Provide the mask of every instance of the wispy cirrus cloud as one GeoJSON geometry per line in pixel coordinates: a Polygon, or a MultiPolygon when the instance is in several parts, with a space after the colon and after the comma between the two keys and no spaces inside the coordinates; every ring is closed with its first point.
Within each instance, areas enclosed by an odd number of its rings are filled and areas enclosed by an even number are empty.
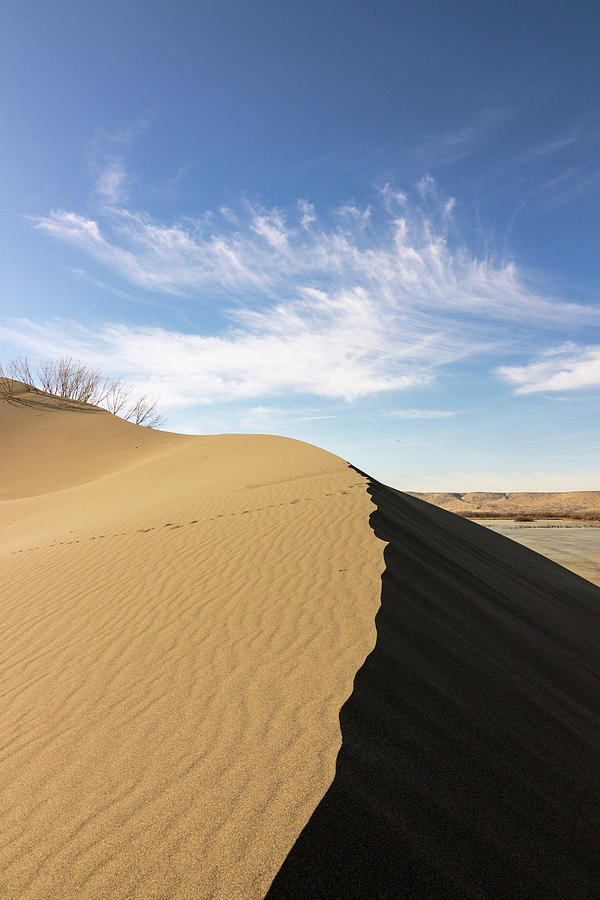
{"type": "Polygon", "coordinates": [[[168,406],[270,398],[287,392],[347,400],[431,384],[441,368],[478,353],[497,354],[505,341],[514,342],[516,325],[561,332],[566,317],[572,323],[598,322],[598,310],[548,297],[532,289],[514,263],[481,256],[450,239],[453,198],[443,197],[431,175],[423,177],[412,196],[385,186],[371,205],[362,207],[351,201],[325,215],[304,199],[293,209],[264,208],[246,204],[203,213],[199,218],[167,223],[122,207],[108,206],[95,219],[60,209],[35,219],[36,229],[74,248],[129,289],[173,299],[188,316],[210,308],[212,321],[190,334],[174,329],[101,323],[88,328],[55,320],[44,323],[14,322],[0,330],[6,340],[37,353],[69,352],[127,377],[168,406]]]}
{"type": "Polygon", "coordinates": [[[454,163],[476,152],[486,140],[490,138],[496,128],[506,121],[514,113],[510,107],[485,108],[480,111],[477,117],[468,124],[455,129],[430,136],[417,147],[417,156],[426,162],[429,167],[437,169],[454,163]]]}
{"type": "Polygon", "coordinates": [[[134,143],[148,128],[151,121],[152,113],[136,120],[124,127],[111,132],[97,128],[90,143],[88,165],[94,183],[92,192],[93,202],[113,206],[124,203],[127,199],[128,189],[133,180],[127,171],[125,160],[127,152],[134,143]]]}
{"type": "Polygon", "coordinates": [[[548,349],[535,361],[523,366],[503,366],[498,368],[499,375],[515,388],[516,394],[528,394],[538,392],[570,391],[587,388],[600,387],[600,346],[577,346],[571,342],[559,347],[548,349]]]}
{"type": "Polygon", "coordinates": [[[536,164],[543,160],[548,160],[561,154],[581,141],[594,137],[597,130],[595,123],[589,116],[574,122],[568,130],[549,136],[517,154],[508,163],[512,168],[530,164],[536,164]]]}
{"type": "Polygon", "coordinates": [[[112,205],[123,201],[125,193],[125,188],[127,177],[123,162],[119,159],[112,159],[100,170],[95,187],[95,194],[104,202],[112,205]]]}
{"type": "Polygon", "coordinates": [[[593,153],[600,140],[600,130],[596,116],[586,116],[561,133],[552,135],[508,159],[502,173],[506,176],[507,171],[518,174],[521,195],[519,209],[528,209],[531,214],[538,215],[557,211],[586,195],[595,192],[600,182],[600,169],[597,164],[597,153],[593,153]]]}
{"type": "MultiPolygon", "coordinates": [[[[392,314],[419,310],[443,315],[459,311],[465,315],[517,320],[534,319],[556,321],[565,315],[590,317],[589,308],[546,298],[528,287],[514,263],[480,256],[449,240],[447,219],[455,199],[436,196],[436,208],[425,213],[416,203],[408,203],[404,194],[384,188],[377,208],[345,204],[333,216],[319,217],[313,205],[301,200],[293,211],[258,209],[248,204],[238,211],[225,209],[205,214],[198,220],[163,224],[145,214],[121,208],[106,209],[103,216],[93,219],[71,211],[59,210],[33,218],[37,229],[80,250],[83,254],[135,287],[200,303],[203,298],[267,302],[295,302],[305,288],[331,294],[362,290],[372,303],[392,314]]],[[[435,181],[427,175],[418,184],[418,192],[430,194],[435,190],[435,181]]]]}
{"type": "Polygon", "coordinates": [[[316,414],[312,411],[301,408],[292,410],[275,406],[262,406],[252,407],[244,412],[240,419],[240,426],[253,429],[275,424],[285,425],[311,422],[315,421],[332,420],[338,418],[335,414],[316,414]]]}
{"type": "Polygon", "coordinates": [[[571,203],[582,195],[590,194],[600,183],[600,167],[593,167],[586,170],[582,167],[569,167],[557,176],[540,185],[534,193],[540,198],[537,204],[537,211],[540,213],[557,210],[571,203]]]}
{"type": "Polygon", "coordinates": [[[404,409],[399,409],[386,412],[387,416],[405,419],[420,420],[448,418],[454,417],[458,412],[451,410],[404,409]]]}

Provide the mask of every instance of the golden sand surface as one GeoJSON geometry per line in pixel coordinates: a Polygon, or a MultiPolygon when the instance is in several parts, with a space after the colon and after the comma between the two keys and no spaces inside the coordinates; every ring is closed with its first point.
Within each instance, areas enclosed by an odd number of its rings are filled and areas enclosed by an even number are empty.
{"type": "Polygon", "coordinates": [[[181,436],[139,428],[96,408],[70,405],[22,390],[13,401],[0,400],[0,578],[2,715],[0,721],[0,897],[35,900],[101,898],[261,898],[333,777],[340,741],[339,709],[352,692],[354,676],[375,643],[384,546],[368,525],[372,506],[364,478],[335,456],[301,442],[270,436],[181,436]]]}

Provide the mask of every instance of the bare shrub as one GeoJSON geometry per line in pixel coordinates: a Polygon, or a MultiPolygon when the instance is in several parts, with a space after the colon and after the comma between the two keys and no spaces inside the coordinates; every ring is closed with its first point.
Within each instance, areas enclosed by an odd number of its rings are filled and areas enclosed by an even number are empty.
{"type": "Polygon", "coordinates": [[[14,382],[19,381],[24,383],[32,390],[38,393],[44,392],[60,398],[64,403],[75,402],[101,406],[111,413],[140,425],[153,428],[163,425],[165,420],[156,410],[156,403],[149,400],[145,394],[131,402],[129,391],[121,380],[103,377],[99,370],[88,366],[81,362],[68,357],[41,360],[36,370],[37,380],[33,373],[27,357],[11,359],[5,370],[0,365],[0,396],[9,399],[14,397],[14,382]]]}
{"type": "Polygon", "coordinates": [[[130,403],[130,392],[121,380],[115,380],[104,384],[105,390],[102,397],[96,402],[110,412],[136,424],[153,428],[159,427],[165,423],[164,417],[158,413],[156,401],[150,401],[145,394],[130,403]]]}
{"type": "Polygon", "coordinates": [[[583,511],[573,515],[572,518],[583,521],[588,521],[595,522],[600,521],[600,510],[590,510],[588,511],[583,511]]]}
{"type": "Polygon", "coordinates": [[[35,382],[35,378],[32,373],[30,364],[27,357],[17,357],[9,362],[7,368],[7,374],[12,379],[23,383],[32,390],[37,392],[37,388],[35,382]]]}
{"type": "Polygon", "coordinates": [[[529,515],[525,514],[521,514],[519,515],[515,515],[514,517],[514,521],[517,522],[531,522],[535,521],[533,517],[529,515]]]}
{"type": "Polygon", "coordinates": [[[0,398],[9,399],[14,395],[14,382],[4,370],[0,363],[0,398]]]}
{"type": "Polygon", "coordinates": [[[38,391],[28,358],[26,357],[18,357],[9,361],[5,370],[0,364],[0,395],[6,399],[12,399],[15,395],[16,382],[20,382],[24,384],[31,390],[37,393],[38,391]]]}
{"type": "MultiPolygon", "coordinates": [[[[105,389],[104,396],[99,400],[99,404],[103,406],[112,414],[119,415],[126,405],[129,399],[129,392],[121,380],[115,380],[105,385],[105,389]]],[[[122,418],[128,419],[126,415],[122,418]]]]}
{"type": "Polygon", "coordinates": [[[54,385],[54,372],[55,364],[53,360],[46,359],[39,364],[37,370],[38,378],[41,390],[48,393],[54,393],[53,389],[54,385]]]}
{"type": "Polygon", "coordinates": [[[102,378],[100,372],[68,357],[63,357],[58,360],[47,359],[42,361],[38,367],[37,373],[41,389],[62,399],[86,403],[96,404],[101,400],[106,388],[106,380],[102,378]]]}
{"type": "Polygon", "coordinates": [[[159,427],[165,423],[164,417],[159,414],[156,409],[156,402],[150,401],[144,395],[137,399],[124,418],[127,420],[146,427],[159,427]]]}

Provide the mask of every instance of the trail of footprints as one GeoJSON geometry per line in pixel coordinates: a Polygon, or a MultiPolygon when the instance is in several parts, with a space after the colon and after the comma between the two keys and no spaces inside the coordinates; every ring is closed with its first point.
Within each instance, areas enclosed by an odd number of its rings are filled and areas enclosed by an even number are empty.
{"type": "MultiPolygon", "coordinates": [[[[270,504],[266,506],[249,509],[234,513],[221,513],[204,521],[214,521],[220,518],[234,518],[273,508],[308,502],[315,502],[323,497],[331,497],[339,495],[348,494],[350,489],[363,488],[361,484],[354,483],[339,491],[324,493],[321,498],[300,498],[279,503],[270,504]]],[[[20,549],[12,551],[11,555],[39,550],[48,547],[65,546],[99,540],[109,537],[118,537],[133,533],[126,531],[110,535],[101,534],[83,540],[77,539],[69,541],[54,541],[47,545],[20,549]]],[[[172,531],[182,528],[186,528],[199,523],[198,518],[186,523],[174,523],[168,522],[158,529],[154,526],[135,530],[137,534],[146,534],[167,528],[172,531]]]]}

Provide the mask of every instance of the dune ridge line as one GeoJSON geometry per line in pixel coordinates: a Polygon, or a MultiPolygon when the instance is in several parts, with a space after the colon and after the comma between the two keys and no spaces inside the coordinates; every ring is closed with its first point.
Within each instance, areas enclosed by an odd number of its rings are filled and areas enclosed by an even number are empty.
{"type": "Polygon", "coordinates": [[[302,442],[271,436],[228,435],[195,437],[148,432],[100,411],[62,407],[45,397],[42,407],[25,394],[20,403],[0,402],[0,450],[9,461],[0,484],[0,607],[2,618],[0,685],[4,714],[0,722],[0,895],[9,898],[322,898],[592,896],[600,874],[595,856],[600,823],[597,764],[600,741],[600,588],[498,534],[381,484],[337,457],[302,442]]]}
{"type": "Polygon", "coordinates": [[[600,745],[600,589],[549,560],[505,538],[369,478],[369,491],[376,506],[370,521],[377,536],[387,541],[376,645],[357,674],[352,695],[339,712],[343,739],[334,781],[295,844],[267,894],[267,900],[338,897],[355,898],[426,897],[595,897],[600,879],[597,849],[600,832],[598,757],[600,745]]]}
{"type": "Polygon", "coordinates": [[[24,395],[22,403],[0,403],[0,453],[10,461],[0,480],[0,561],[1,659],[0,784],[2,799],[0,894],[3,898],[261,898],[333,777],[340,743],[339,708],[351,693],[353,676],[374,644],[384,547],[367,524],[371,505],[364,480],[337,457],[301,442],[269,436],[177,436],[132,426],[103,411],[70,408],[24,395]]]}

